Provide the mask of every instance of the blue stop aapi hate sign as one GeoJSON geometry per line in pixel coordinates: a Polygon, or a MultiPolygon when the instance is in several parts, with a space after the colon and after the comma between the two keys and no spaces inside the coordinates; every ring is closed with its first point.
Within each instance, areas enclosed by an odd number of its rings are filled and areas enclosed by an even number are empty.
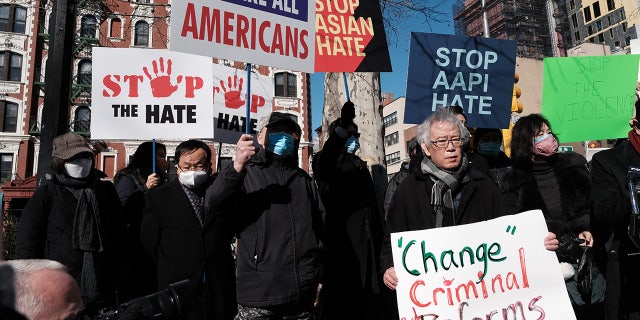
{"type": "Polygon", "coordinates": [[[404,123],[420,124],[439,107],[457,105],[463,107],[469,127],[494,128],[509,128],[515,69],[516,41],[509,40],[412,32],[411,36],[404,123]]]}

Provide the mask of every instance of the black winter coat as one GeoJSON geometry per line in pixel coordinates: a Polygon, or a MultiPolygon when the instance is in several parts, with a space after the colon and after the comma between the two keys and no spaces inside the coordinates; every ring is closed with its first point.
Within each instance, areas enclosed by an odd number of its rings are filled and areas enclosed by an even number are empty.
{"type": "MultiPolygon", "coordinates": [[[[640,315],[640,290],[640,274],[637,269],[640,264],[640,255],[636,255],[639,250],[632,244],[627,235],[627,228],[632,210],[627,182],[629,167],[640,168],[640,155],[633,147],[630,142],[626,141],[615,148],[599,152],[594,155],[591,162],[592,174],[592,184],[591,197],[593,204],[593,225],[599,227],[595,230],[601,235],[600,244],[604,244],[609,236],[612,235],[612,241],[607,242],[607,248],[608,252],[606,273],[607,281],[607,289],[604,302],[607,306],[607,319],[638,319],[640,315]]],[[[595,245],[599,244],[599,238],[595,238],[595,245]]]]}
{"type": "Polygon", "coordinates": [[[241,173],[237,173],[232,166],[225,168],[215,183],[225,184],[220,189],[233,192],[228,201],[236,206],[233,210],[238,216],[239,223],[237,257],[237,287],[239,304],[251,307],[262,307],[278,305],[293,304],[310,307],[314,301],[321,274],[322,245],[321,241],[322,223],[324,212],[315,184],[309,175],[297,166],[297,160],[293,157],[269,157],[262,148],[249,162],[241,173]]]}
{"type": "MultiPolygon", "coordinates": [[[[72,243],[73,226],[77,201],[73,193],[55,178],[37,189],[22,213],[18,228],[16,239],[16,259],[46,259],[58,261],[66,266],[69,273],[80,285],[84,253],[78,249],[74,249],[72,243]]],[[[111,182],[102,180],[106,175],[100,171],[94,169],[89,176],[95,179],[93,186],[100,213],[101,234],[104,251],[96,254],[96,270],[99,283],[104,294],[100,297],[82,297],[86,300],[103,300],[112,305],[116,303],[116,289],[118,281],[119,247],[117,238],[122,231],[121,220],[122,207],[115,189],[111,182]]]]}
{"type": "Polygon", "coordinates": [[[376,309],[377,305],[373,302],[372,295],[379,293],[382,280],[379,265],[379,257],[383,235],[381,211],[378,209],[373,181],[365,162],[355,155],[348,155],[341,153],[346,140],[333,133],[325,144],[318,157],[317,169],[314,173],[326,212],[326,236],[325,240],[326,252],[326,264],[323,288],[325,295],[325,316],[330,319],[340,316],[347,318],[361,316],[369,319],[377,314],[376,309]]]}
{"type": "Polygon", "coordinates": [[[158,289],[165,289],[168,285],[186,279],[191,280],[191,289],[187,292],[190,312],[189,319],[233,319],[236,313],[235,273],[231,245],[233,230],[227,216],[218,212],[216,201],[209,201],[208,196],[216,197],[214,193],[207,193],[204,222],[202,227],[194,210],[178,179],[174,179],[168,183],[148,191],[146,195],[146,201],[141,228],[141,239],[146,251],[157,261],[158,289]]]}
{"type": "MultiPolygon", "coordinates": [[[[429,176],[423,173],[408,175],[400,185],[392,198],[386,222],[387,228],[383,244],[381,259],[381,266],[384,272],[393,265],[390,234],[396,232],[429,229],[436,227],[436,214],[432,207],[430,197],[433,184],[429,176]]],[[[470,168],[458,191],[453,193],[454,198],[460,193],[460,200],[454,217],[444,217],[444,226],[460,225],[490,220],[504,215],[501,194],[492,180],[487,176],[474,168],[470,168]]]]}
{"type": "Polygon", "coordinates": [[[536,209],[542,210],[549,230],[554,233],[560,238],[564,235],[576,237],[581,231],[590,231],[590,205],[589,201],[590,185],[590,178],[585,158],[576,153],[571,152],[567,153],[557,153],[548,160],[558,184],[561,213],[550,213],[540,192],[533,171],[513,168],[506,172],[503,177],[501,187],[504,197],[504,205],[508,215],[536,209]]]}

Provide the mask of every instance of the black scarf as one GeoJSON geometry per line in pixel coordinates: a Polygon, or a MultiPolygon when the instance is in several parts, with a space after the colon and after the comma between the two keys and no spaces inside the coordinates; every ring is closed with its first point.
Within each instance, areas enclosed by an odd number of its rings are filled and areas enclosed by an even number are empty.
{"type": "Polygon", "coordinates": [[[82,296],[92,298],[100,295],[95,261],[95,253],[104,251],[103,242],[102,242],[100,213],[95,193],[95,183],[100,179],[93,169],[89,176],[83,179],[78,179],[70,177],[66,175],[56,174],[56,177],[60,184],[64,186],[73,193],[77,201],[74,217],[72,233],[72,245],[74,250],[78,250],[83,252],[83,263],[81,275],[80,286],[82,296]]]}
{"type": "Polygon", "coordinates": [[[422,172],[428,175],[434,183],[431,194],[431,205],[433,205],[436,216],[436,227],[442,227],[445,211],[450,212],[455,216],[455,208],[453,202],[452,192],[458,189],[459,183],[466,174],[469,168],[467,156],[463,154],[462,162],[457,170],[453,171],[444,170],[439,168],[433,163],[429,157],[424,157],[421,166],[422,172]]]}

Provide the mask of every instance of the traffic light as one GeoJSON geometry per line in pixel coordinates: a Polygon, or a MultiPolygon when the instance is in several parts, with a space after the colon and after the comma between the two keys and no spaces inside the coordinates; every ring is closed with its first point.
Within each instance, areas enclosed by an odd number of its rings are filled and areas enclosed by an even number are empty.
{"type": "Polygon", "coordinates": [[[513,96],[512,101],[511,112],[521,113],[523,111],[524,107],[524,106],[518,99],[521,95],[521,89],[515,84],[519,82],[519,77],[518,73],[514,73],[514,79],[513,96]]]}

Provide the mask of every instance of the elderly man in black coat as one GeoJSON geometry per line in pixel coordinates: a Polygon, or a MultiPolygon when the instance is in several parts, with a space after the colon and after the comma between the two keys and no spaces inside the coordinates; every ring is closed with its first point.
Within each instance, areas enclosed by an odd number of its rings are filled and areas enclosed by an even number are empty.
{"type": "Polygon", "coordinates": [[[141,227],[141,239],[146,251],[157,261],[158,289],[164,289],[169,285],[187,279],[191,281],[191,286],[183,298],[189,319],[233,319],[236,312],[235,267],[230,245],[233,233],[229,217],[218,210],[217,203],[218,195],[212,190],[207,191],[214,179],[211,175],[211,149],[201,141],[190,140],[182,143],[176,148],[178,178],[148,192],[141,227]]]}
{"type": "Polygon", "coordinates": [[[465,224],[488,220],[503,215],[502,195],[490,178],[470,166],[466,154],[462,151],[464,143],[469,140],[469,132],[456,118],[454,114],[444,109],[438,109],[435,113],[423,122],[418,129],[418,140],[426,157],[422,160],[420,172],[409,175],[399,186],[392,198],[386,220],[387,228],[381,255],[381,266],[384,272],[384,284],[394,291],[398,282],[393,265],[390,237],[391,233],[396,232],[427,229],[465,224]],[[423,199],[430,196],[429,201],[423,199]]]}

